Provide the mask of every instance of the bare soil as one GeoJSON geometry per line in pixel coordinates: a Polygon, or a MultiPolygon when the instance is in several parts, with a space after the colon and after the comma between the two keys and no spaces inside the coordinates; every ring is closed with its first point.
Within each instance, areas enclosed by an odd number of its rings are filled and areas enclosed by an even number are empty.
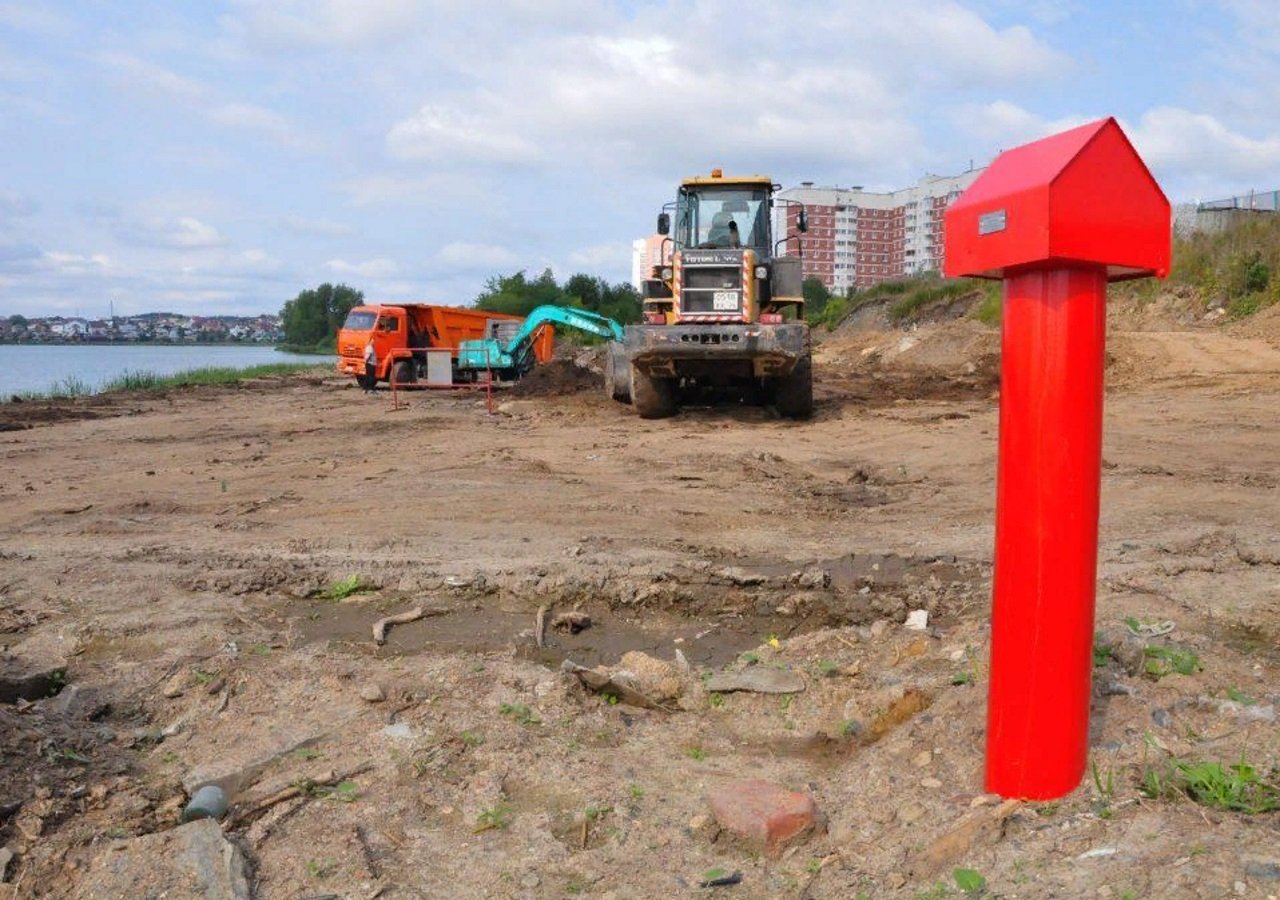
{"type": "Polygon", "coordinates": [[[726,897],[942,897],[957,865],[978,870],[998,897],[1267,897],[1279,893],[1280,812],[1249,815],[1139,792],[1145,775],[1176,759],[1247,763],[1274,782],[1280,762],[1280,421],[1280,348],[1262,333],[1121,331],[1111,341],[1103,493],[1091,771],[1062,803],[999,807],[981,793],[998,385],[998,334],[962,319],[900,332],[838,332],[816,350],[817,416],[799,424],[749,406],[692,407],[670,421],[644,422],[597,390],[535,390],[491,417],[476,394],[414,394],[400,411],[338,379],[295,377],[243,386],[0,407],[0,499],[0,628],[6,684],[41,676],[0,707],[0,840],[16,853],[0,896],[94,897],[96,861],[130,838],[173,827],[192,786],[215,779],[233,792],[228,833],[252,862],[255,897],[669,897],[693,893],[710,868],[743,873],[726,897]],[[814,795],[826,827],[780,860],[766,860],[714,833],[704,796],[712,785],[754,776],[814,795]],[[656,658],[675,695],[651,710],[608,701],[558,669],[563,661],[611,666],[636,649],[656,658]],[[799,695],[707,694],[702,674],[753,666],[786,666],[807,679],[799,695]],[[368,765],[341,790],[303,792],[244,826],[235,817],[283,785],[368,765]],[[1145,644],[1191,649],[1202,668],[1157,679],[1143,672],[1145,644]],[[538,612],[584,611],[591,628],[534,635],[538,612]],[[374,621],[417,605],[438,613],[393,628],[381,648],[370,637],[374,621]],[[1124,620],[1174,625],[1164,637],[1137,637],[1124,620]],[[930,611],[927,632],[902,627],[914,609],[930,611]],[[347,597],[333,586],[355,575],[363,585],[347,597]]]}

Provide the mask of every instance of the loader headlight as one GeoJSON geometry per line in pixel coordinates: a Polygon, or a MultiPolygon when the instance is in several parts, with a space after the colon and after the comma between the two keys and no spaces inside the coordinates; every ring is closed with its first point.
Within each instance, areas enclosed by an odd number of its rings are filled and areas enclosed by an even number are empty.
{"type": "Polygon", "coordinates": [[[664,267],[661,271],[661,276],[663,280],[671,280],[673,277],[673,269],[670,267],[664,267]]]}
{"type": "Polygon", "coordinates": [[[755,268],[755,278],[762,281],[768,277],[768,271],[767,267],[763,265],[760,265],[755,268]]]}

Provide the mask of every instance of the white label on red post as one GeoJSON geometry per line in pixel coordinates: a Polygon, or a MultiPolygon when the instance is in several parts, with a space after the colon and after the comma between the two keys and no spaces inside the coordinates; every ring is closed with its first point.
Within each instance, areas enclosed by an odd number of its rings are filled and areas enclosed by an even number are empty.
{"type": "Polygon", "coordinates": [[[980,216],[978,222],[978,231],[980,236],[1003,231],[1006,227],[1007,223],[1007,212],[1003,208],[980,216]]]}

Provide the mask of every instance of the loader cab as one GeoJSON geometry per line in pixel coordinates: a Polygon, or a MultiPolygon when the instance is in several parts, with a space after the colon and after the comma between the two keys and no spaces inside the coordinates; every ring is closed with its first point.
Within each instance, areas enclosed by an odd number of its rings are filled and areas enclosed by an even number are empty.
{"type": "MultiPolygon", "coordinates": [[[[799,259],[786,255],[798,242],[790,235],[783,241],[774,240],[773,226],[775,202],[773,180],[762,175],[727,177],[717,168],[709,175],[685,179],[680,185],[675,202],[666,207],[658,219],[658,231],[670,240],[671,262],[657,267],[643,285],[645,317],[649,324],[757,322],[771,325],[800,314],[802,299],[799,259]]],[[[804,231],[807,224],[802,208],[796,221],[797,231],[804,231]]]]}

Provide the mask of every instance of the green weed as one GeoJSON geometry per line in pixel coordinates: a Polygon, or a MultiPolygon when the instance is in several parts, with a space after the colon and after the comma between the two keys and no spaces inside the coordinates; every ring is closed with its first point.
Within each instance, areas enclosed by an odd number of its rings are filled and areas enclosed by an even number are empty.
{"type": "Polygon", "coordinates": [[[1257,704],[1257,700],[1254,698],[1233,687],[1227,687],[1226,692],[1227,696],[1230,700],[1245,706],[1252,706],[1257,704]]]}
{"type": "Polygon", "coordinates": [[[339,601],[356,594],[366,593],[377,588],[374,584],[367,582],[359,575],[352,575],[347,578],[331,584],[321,595],[322,599],[333,601],[339,601]]]}
{"type": "Polygon", "coordinates": [[[630,798],[634,801],[638,801],[644,797],[646,793],[645,789],[639,785],[633,783],[628,785],[627,791],[630,798]]]}
{"type": "Polygon", "coordinates": [[[986,891],[986,879],[975,870],[967,868],[956,868],[953,872],[953,879],[958,889],[968,896],[979,896],[986,891]]]}
{"type": "Polygon", "coordinates": [[[705,760],[707,755],[705,750],[701,747],[694,746],[685,750],[685,755],[696,761],[701,761],[705,760]]]}
{"type": "Polygon", "coordinates": [[[473,829],[473,833],[479,833],[490,830],[504,830],[511,824],[512,810],[509,804],[500,803],[492,807],[485,809],[478,815],[476,825],[473,829]]]}
{"type": "Polygon", "coordinates": [[[1202,666],[1199,657],[1192,651],[1174,647],[1162,646],[1149,646],[1144,649],[1144,656],[1147,660],[1144,669],[1147,674],[1156,680],[1172,674],[1192,675],[1201,670],[1202,666]]]}
{"type": "Polygon", "coordinates": [[[500,714],[510,717],[519,724],[526,726],[536,725],[541,724],[541,720],[533,713],[529,706],[522,704],[501,703],[499,707],[500,714]]]}
{"type": "Polygon", "coordinates": [[[1263,778],[1256,768],[1242,759],[1239,763],[1228,765],[1216,762],[1177,760],[1165,764],[1148,766],[1141,777],[1140,792],[1149,799],[1170,799],[1183,794],[1198,804],[1221,810],[1239,812],[1252,815],[1280,810],[1280,786],[1263,778]]]}

